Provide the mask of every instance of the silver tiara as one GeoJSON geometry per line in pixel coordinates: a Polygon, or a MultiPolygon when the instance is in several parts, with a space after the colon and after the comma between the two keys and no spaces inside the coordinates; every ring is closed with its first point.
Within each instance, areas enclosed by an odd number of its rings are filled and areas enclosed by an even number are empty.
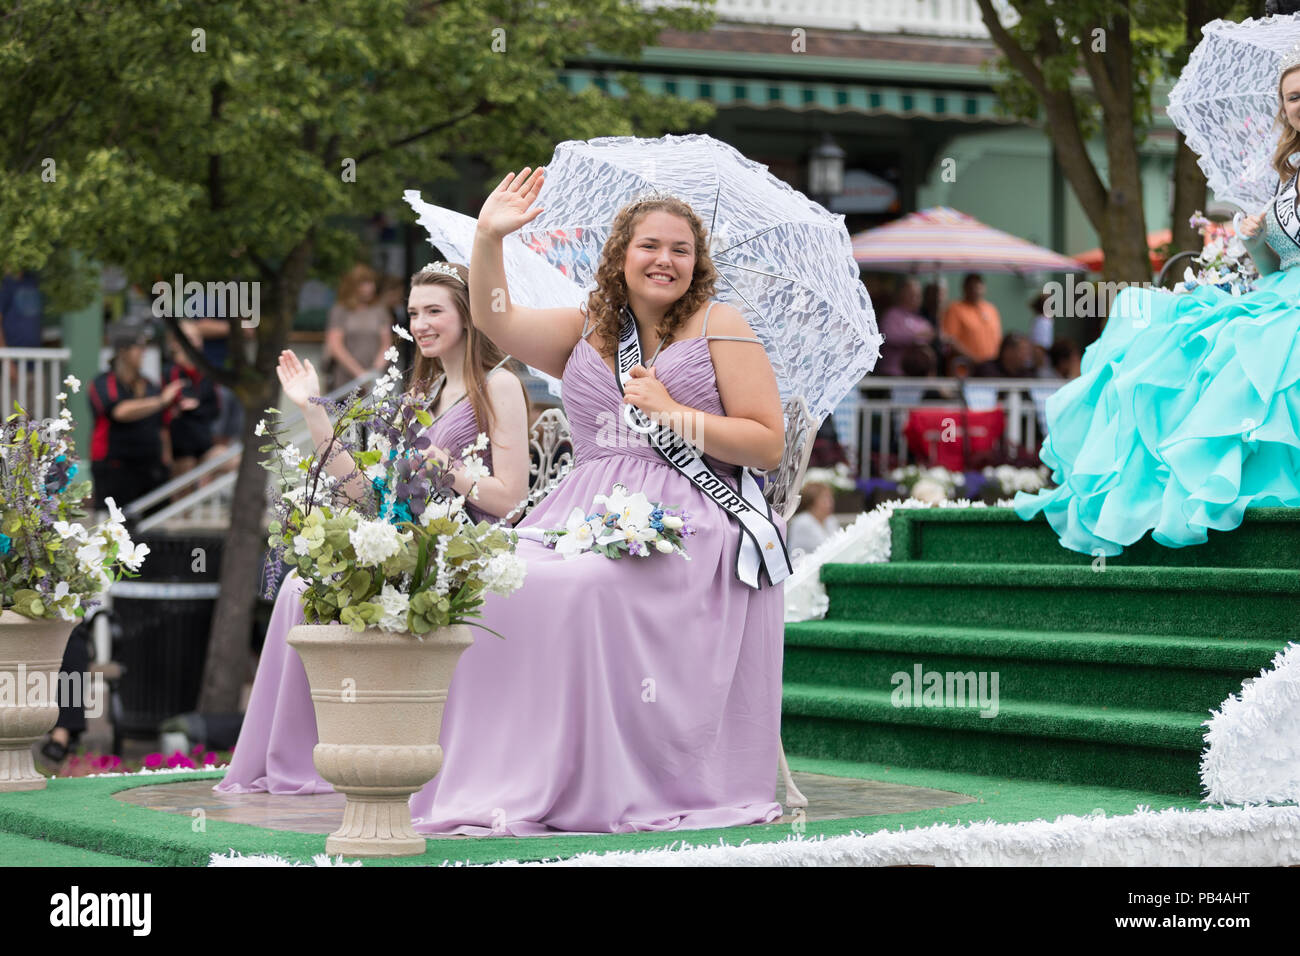
{"type": "Polygon", "coordinates": [[[674,199],[684,203],[689,206],[690,204],[683,198],[669,191],[656,188],[642,190],[631,198],[629,205],[634,205],[646,202],[668,199],[674,199]]]}
{"type": "Polygon", "coordinates": [[[1300,65],[1300,43],[1297,43],[1284,55],[1280,63],[1279,72],[1279,83],[1281,78],[1287,71],[1300,65]]]}
{"type": "Polygon", "coordinates": [[[452,277],[464,284],[464,280],[456,269],[446,262],[437,261],[439,262],[432,262],[424,266],[416,275],[440,274],[452,277]]]}

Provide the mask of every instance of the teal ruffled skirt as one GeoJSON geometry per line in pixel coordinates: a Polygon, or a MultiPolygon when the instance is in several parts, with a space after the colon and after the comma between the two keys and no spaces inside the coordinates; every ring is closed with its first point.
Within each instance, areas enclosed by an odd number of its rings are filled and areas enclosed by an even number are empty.
{"type": "Polygon", "coordinates": [[[1300,266],[1264,277],[1250,294],[1236,297],[1211,286],[1180,294],[1130,287],[1116,297],[1104,333],[1084,354],[1081,373],[1047,401],[1047,436],[1039,453],[1058,487],[1033,494],[1019,493],[1014,500],[1015,513],[1027,520],[1042,512],[1066,548],[1086,554],[1115,555],[1150,531],[1154,541],[1173,548],[1206,542],[1208,529],[1229,530],[1239,525],[1246,507],[1300,506],[1300,266]]]}

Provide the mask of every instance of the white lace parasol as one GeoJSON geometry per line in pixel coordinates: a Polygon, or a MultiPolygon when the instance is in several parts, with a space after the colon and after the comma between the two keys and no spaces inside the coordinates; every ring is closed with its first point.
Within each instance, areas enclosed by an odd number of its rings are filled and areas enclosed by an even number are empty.
{"type": "Polygon", "coordinates": [[[1280,63],[1300,42],[1300,14],[1246,20],[1240,23],[1216,19],[1202,28],[1203,38],[1192,53],[1185,69],[1170,94],[1167,114],[1184,135],[1188,145],[1199,157],[1199,163],[1216,198],[1239,206],[1250,215],[1258,212],[1272,200],[1278,180],[1270,162],[1281,131],[1274,123],[1279,103],[1277,87],[1280,63]]]}
{"type": "MultiPolygon", "coordinates": [[[[568,279],[542,257],[523,245],[516,234],[508,236],[502,245],[511,301],[527,308],[577,307],[587,299],[582,288],[568,279]]],[[[418,223],[428,231],[431,244],[453,260],[469,266],[477,219],[442,207],[424,202],[418,190],[406,190],[403,197],[416,213],[418,223]]],[[[529,366],[529,372],[545,382],[553,396],[561,396],[560,383],[550,375],[529,366]]]]}
{"type": "Polygon", "coordinates": [[[610,137],[560,143],[546,169],[546,181],[536,203],[545,211],[515,235],[575,281],[593,289],[595,272],[616,212],[638,194],[651,190],[669,191],[692,206],[709,232],[711,254],[720,277],[716,298],[739,309],[764,344],[785,400],[801,394],[815,419],[822,419],[876,365],[881,339],[842,216],[832,214],[730,146],[705,134],[657,138],[610,137]]]}

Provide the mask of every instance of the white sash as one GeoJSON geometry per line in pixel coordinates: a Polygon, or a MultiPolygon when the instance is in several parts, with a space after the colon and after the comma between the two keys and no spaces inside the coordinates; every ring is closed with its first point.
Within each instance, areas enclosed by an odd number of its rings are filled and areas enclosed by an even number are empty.
{"type": "Polygon", "coordinates": [[[1274,212],[1282,230],[1300,247],[1300,218],[1296,214],[1297,180],[1300,175],[1300,170],[1288,180],[1280,185],[1274,204],[1274,212]]]}
{"type": "MultiPolygon", "coordinates": [[[[736,575],[747,586],[758,589],[762,587],[762,574],[773,586],[793,573],[785,543],[772,519],[771,509],[749,468],[740,467],[739,492],[734,491],[711,470],[695,447],[671,430],[654,422],[641,409],[629,404],[625,406],[625,417],[630,413],[637,431],[645,434],[651,445],[665,461],[685,476],[740,524],[742,532],[736,560],[736,575]]],[[[625,307],[621,316],[618,373],[617,379],[621,394],[633,367],[641,363],[641,352],[636,323],[629,308],[625,307]]]]}

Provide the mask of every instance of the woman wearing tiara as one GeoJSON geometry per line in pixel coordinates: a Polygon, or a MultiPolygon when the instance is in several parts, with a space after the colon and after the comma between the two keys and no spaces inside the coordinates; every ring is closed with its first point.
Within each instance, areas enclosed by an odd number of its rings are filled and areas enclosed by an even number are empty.
{"type": "Polygon", "coordinates": [[[1297,161],[1300,157],[1300,63],[1285,64],[1278,81],[1280,138],[1272,160],[1280,182],[1270,207],[1239,222],[1238,230],[1262,277],[1252,292],[1236,297],[1207,284],[1184,294],[1126,288],[1117,298],[1102,337],[1085,352],[1081,374],[1048,400],[1048,435],[1040,453],[1059,487],[1014,499],[1017,513],[1027,520],[1042,511],[1066,548],[1094,555],[1115,555],[1148,532],[1161,545],[1177,547],[1206,542],[1208,529],[1229,530],[1239,525],[1247,506],[1300,506],[1300,312],[1300,225],[1296,209],[1297,161]]]}
{"type": "MultiPolygon", "coordinates": [[[[752,477],[739,466],[768,470],[781,461],[785,434],[777,381],[764,349],[737,309],[711,301],[716,277],[703,224],[687,204],[669,196],[628,204],[615,217],[586,309],[526,309],[509,303],[501,240],[543,211],[532,206],[542,186],[543,170],[507,175],[481,208],[474,244],[470,288],[475,323],[519,360],[562,379],[563,399],[574,441],[575,466],[520,524],[518,552],[529,564],[524,587],[506,598],[488,595],[481,620],[505,639],[478,636],[462,657],[449,688],[440,740],[445,757],[441,772],[410,801],[415,830],[424,834],[531,835],[555,832],[621,832],[731,826],[772,821],[782,812],[775,798],[781,699],[784,597],[779,566],[764,579],[741,574],[749,533],[721,503],[752,477]],[[559,528],[592,512],[595,496],[611,494],[617,482],[655,502],[687,510],[686,560],[674,553],[627,554],[615,561],[589,549],[568,558],[536,540],[542,530],[559,528]],[[625,413],[645,429],[635,409],[692,441],[717,479],[710,495],[625,422],[625,413]]],[[[768,561],[785,561],[784,522],[763,506],[768,561]]]]}
{"type": "MultiPolygon", "coordinates": [[[[528,403],[521,381],[505,367],[494,370],[505,354],[470,321],[469,271],[461,264],[434,263],[414,275],[407,308],[417,353],[407,388],[413,393],[430,393],[429,409],[435,420],[427,432],[432,444],[427,456],[458,466],[461,453],[474,444],[480,431],[490,436],[481,458],[492,474],[478,481],[478,496],[463,507],[474,522],[508,516],[527,494],[529,463],[527,441],[528,403]]],[[[288,631],[305,620],[301,596],[307,585],[295,572],[284,581],[274,606],[244,722],[228,772],[215,790],[232,793],[308,794],[333,791],[314,769],[312,752],[318,740],[308,680],[300,658],[286,645],[288,631]]],[[[277,371],[286,396],[302,410],[318,448],[333,434],[327,412],[309,399],[321,395],[319,380],[310,360],[302,363],[290,349],[282,353],[277,371]]],[[[356,468],[344,452],[327,463],[329,472],[342,480],[356,468]]],[[[467,497],[471,483],[464,471],[455,471],[454,493],[467,497]]],[[[360,487],[348,490],[356,497],[367,492],[363,479],[354,478],[360,487]]]]}

